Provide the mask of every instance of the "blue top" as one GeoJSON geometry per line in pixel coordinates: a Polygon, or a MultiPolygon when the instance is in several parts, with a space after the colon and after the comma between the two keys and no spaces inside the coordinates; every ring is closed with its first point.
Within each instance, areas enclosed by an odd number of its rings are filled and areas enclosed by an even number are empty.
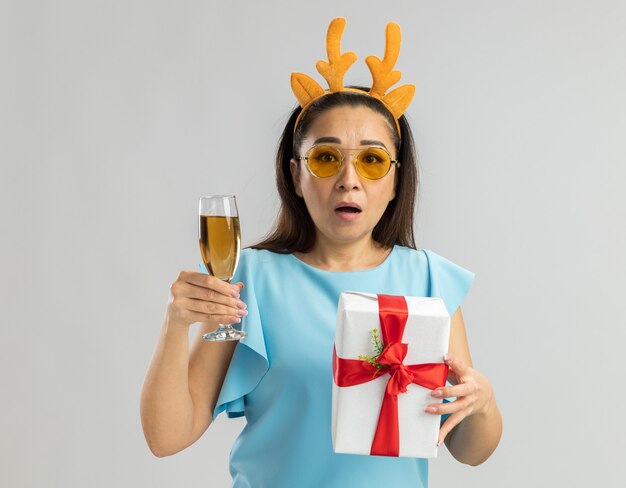
{"type": "Polygon", "coordinates": [[[343,290],[396,295],[441,297],[452,317],[475,278],[473,273],[430,251],[395,246],[384,262],[374,268],[359,271],[339,272],[326,271],[310,266],[291,254],[279,254],[263,250],[244,249],[233,281],[245,283],[240,297],[247,304],[249,313],[242,322],[248,336],[237,344],[213,414],[213,420],[225,410],[230,418],[246,415],[247,423],[232,447],[230,455],[230,470],[235,488],[267,488],[320,487],[330,488],[390,486],[397,488],[427,487],[428,459],[423,459],[337,454],[332,451],[331,429],[332,357],[339,295],[343,290]]]}

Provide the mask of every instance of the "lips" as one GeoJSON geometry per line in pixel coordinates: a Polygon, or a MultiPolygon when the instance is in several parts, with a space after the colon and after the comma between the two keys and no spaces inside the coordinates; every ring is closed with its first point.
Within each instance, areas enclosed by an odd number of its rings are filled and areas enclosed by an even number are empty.
{"type": "Polygon", "coordinates": [[[362,211],[361,207],[357,204],[354,202],[340,202],[335,208],[335,212],[344,213],[361,213],[362,211]]]}

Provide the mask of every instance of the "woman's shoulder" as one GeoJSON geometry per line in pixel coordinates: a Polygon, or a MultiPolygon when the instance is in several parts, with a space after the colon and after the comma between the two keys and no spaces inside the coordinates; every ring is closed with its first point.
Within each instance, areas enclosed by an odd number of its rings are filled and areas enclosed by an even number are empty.
{"type": "Polygon", "coordinates": [[[473,273],[457,263],[456,258],[454,261],[430,249],[424,248],[415,249],[402,246],[395,246],[394,253],[396,256],[396,261],[399,265],[408,267],[406,269],[415,268],[424,271],[428,271],[430,275],[444,273],[465,273],[473,275],[473,273]]]}
{"type": "Polygon", "coordinates": [[[282,259],[291,253],[280,253],[275,251],[271,251],[266,249],[262,249],[250,247],[247,247],[241,250],[241,258],[245,257],[248,259],[258,259],[265,260],[278,259],[282,259]]]}
{"type": "Polygon", "coordinates": [[[259,284],[268,280],[272,281],[288,273],[292,273],[295,267],[291,253],[287,254],[270,251],[265,249],[246,248],[241,251],[235,274],[234,279],[250,283],[254,282],[259,284]]]}
{"type": "Polygon", "coordinates": [[[442,297],[450,315],[454,314],[463,299],[474,281],[475,274],[471,271],[436,252],[429,249],[414,249],[397,247],[398,256],[404,256],[408,259],[398,259],[398,269],[416,279],[424,279],[426,284],[428,296],[442,297]]]}
{"type": "Polygon", "coordinates": [[[408,247],[399,245],[395,245],[392,251],[392,255],[393,255],[396,261],[406,264],[414,263],[415,264],[422,264],[427,263],[428,258],[427,255],[427,250],[408,247]]]}
{"type": "Polygon", "coordinates": [[[266,266],[275,263],[284,262],[290,259],[290,253],[281,253],[263,249],[249,247],[241,250],[239,266],[250,267],[256,267],[266,265],[266,266]]]}
{"type": "Polygon", "coordinates": [[[444,262],[452,262],[447,258],[440,254],[430,249],[424,248],[413,248],[397,245],[394,248],[394,252],[401,258],[412,260],[417,260],[428,264],[444,262]]]}

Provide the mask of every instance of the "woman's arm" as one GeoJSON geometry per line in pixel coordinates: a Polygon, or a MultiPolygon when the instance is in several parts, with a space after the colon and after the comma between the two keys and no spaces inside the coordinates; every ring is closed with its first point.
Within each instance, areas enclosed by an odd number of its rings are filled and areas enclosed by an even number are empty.
{"type": "Polygon", "coordinates": [[[207,275],[193,272],[183,272],[171,288],[171,298],[156,350],[144,381],[141,396],[140,414],[145,437],[151,451],[158,457],[168,456],[180,451],[192,444],[205,432],[211,422],[213,410],[234,350],[236,342],[214,343],[201,340],[203,334],[216,328],[218,323],[231,323],[241,316],[240,300],[228,294],[241,288],[229,285],[207,275]],[[189,325],[195,322],[203,322],[190,353],[189,348],[189,325]]]}
{"type": "Polygon", "coordinates": [[[455,401],[449,403],[429,405],[427,412],[435,414],[451,414],[442,425],[440,432],[440,444],[444,438],[450,453],[459,461],[466,464],[477,465],[486,461],[496,448],[501,437],[502,429],[502,421],[491,384],[485,377],[473,368],[460,306],[451,319],[451,327],[449,351],[446,361],[451,370],[450,381],[456,386],[439,388],[433,391],[433,397],[457,397],[455,401]]]}

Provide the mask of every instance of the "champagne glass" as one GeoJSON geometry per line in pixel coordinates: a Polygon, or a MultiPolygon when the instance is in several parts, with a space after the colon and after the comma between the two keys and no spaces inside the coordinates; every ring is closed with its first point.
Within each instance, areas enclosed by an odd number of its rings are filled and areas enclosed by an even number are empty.
{"type": "MultiPolygon", "coordinates": [[[[208,272],[212,275],[229,283],[235,272],[240,256],[240,225],[235,196],[225,195],[217,195],[199,198],[199,241],[202,258],[208,272]]],[[[236,330],[230,325],[219,324],[218,329],[203,335],[203,339],[209,341],[234,341],[242,339],[247,335],[245,332],[236,330]]]]}

